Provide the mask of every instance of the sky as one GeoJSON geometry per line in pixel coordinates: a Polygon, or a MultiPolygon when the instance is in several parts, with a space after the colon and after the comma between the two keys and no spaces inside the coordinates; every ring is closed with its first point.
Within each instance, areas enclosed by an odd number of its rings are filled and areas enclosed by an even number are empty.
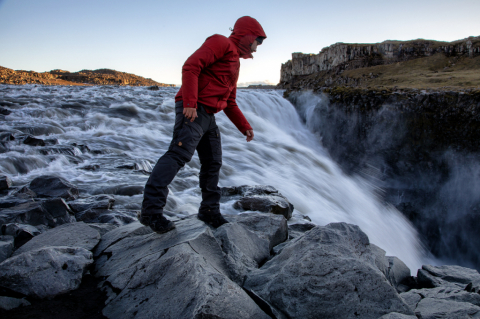
{"type": "Polygon", "coordinates": [[[375,43],[387,40],[410,40],[419,38],[446,41],[451,41],[480,35],[480,0],[405,0],[401,1],[369,0],[338,0],[334,1],[310,0],[203,1],[175,0],[164,1],[155,0],[0,0],[0,66],[18,70],[30,70],[42,72],[58,69],[74,72],[84,69],[107,68],[139,75],[162,83],[181,84],[181,68],[186,59],[212,34],[230,35],[230,29],[239,17],[247,15],[254,17],[263,25],[267,38],[254,55],[254,59],[241,60],[239,87],[251,83],[279,83],[281,64],[291,59],[292,52],[317,53],[323,48],[338,42],[351,43],[375,43]]]}

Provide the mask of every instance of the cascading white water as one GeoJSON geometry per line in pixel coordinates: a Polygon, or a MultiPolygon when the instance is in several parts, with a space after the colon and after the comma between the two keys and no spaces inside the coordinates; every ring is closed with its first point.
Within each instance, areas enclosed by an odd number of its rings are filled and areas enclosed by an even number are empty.
{"type": "MultiPolygon", "coordinates": [[[[42,147],[27,146],[17,141],[9,143],[9,151],[0,155],[0,173],[10,176],[16,185],[24,185],[37,176],[45,174],[56,174],[76,184],[90,194],[101,187],[119,185],[144,185],[148,177],[139,171],[118,169],[121,164],[137,163],[138,168],[148,171],[170,143],[174,120],[174,95],[177,89],[167,88],[152,92],[145,88],[85,87],[65,87],[5,86],[0,89],[0,99],[10,103],[12,112],[0,126],[0,131],[26,132],[25,127],[42,128],[46,132],[38,138],[58,138],[60,145],[78,144],[72,147],[77,154],[73,156],[62,154],[40,155],[39,151],[42,147]],[[96,164],[101,167],[95,171],[85,171],[82,167],[96,164]],[[80,145],[87,145],[91,152],[81,151],[80,145]]],[[[371,185],[359,177],[353,178],[345,175],[321,146],[320,139],[303,124],[294,107],[276,91],[238,90],[237,101],[255,131],[255,140],[249,143],[222,112],[215,116],[222,135],[223,163],[219,186],[264,184],[274,186],[294,204],[297,220],[303,215],[309,216],[315,224],[324,225],[331,222],[346,222],[358,225],[369,237],[372,242],[401,259],[414,271],[425,261],[424,252],[413,227],[395,208],[382,204],[375,196],[371,185]]],[[[199,162],[196,156],[178,175],[171,186],[169,209],[178,214],[196,214],[200,201],[198,183],[199,162]]],[[[142,195],[130,197],[116,196],[116,205],[126,209],[139,209],[142,195]]],[[[223,202],[221,206],[223,213],[236,214],[231,202],[223,202]]]]}

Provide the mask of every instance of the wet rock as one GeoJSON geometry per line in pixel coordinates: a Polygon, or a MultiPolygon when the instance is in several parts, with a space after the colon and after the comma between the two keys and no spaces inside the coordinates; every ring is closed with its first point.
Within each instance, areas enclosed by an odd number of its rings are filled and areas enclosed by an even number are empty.
{"type": "Polygon", "coordinates": [[[98,189],[93,192],[93,194],[110,194],[115,195],[132,196],[140,194],[143,194],[144,187],[142,186],[121,185],[117,185],[119,186],[107,187],[98,189]]]}
{"type": "Polygon", "coordinates": [[[459,302],[448,300],[442,300],[429,298],[425,298],[420,301],[415,309],[415,314],[418,318],[427,319],[434,319],[467,318],[476,318],[480,317],[480,307],[473,305],[469,303],[459,302]]]}
{"type": "Polygon", "coordinates": [[[148,90],[157,91],[159,90],[159,87],[155,85],[156,86],[152,86],[148,87],[148,90]]]}
{"type": "Polygon", "coordinates": [[[27,300],[3,296],[0,296],[0,309],[7,310],[11,310],[19,307],[26,306],[30,306],[31,304],[27,300]]]}
{"type": "Polygon", "coordinates": [[[24,186],[12,195],[18,198],[25,198],[23,199],[36,198],[37,196],[37,194],[29,188],[26,186],[24,186]]]}
{"type": "Polygon", "coordinates": [[[189,243],[183,243],[170,248],[167,252],[157,251],[140,260],[135,270],[123,276],[130,278],[120,293],[108,303],[103,312],[106,317],[111,318],[232,318],[269,318],[243,290],[220,272],[189,243]]]}
{"type": "Polygon", "coordinates": [[[11,256],[13,252],[14,244],[14,238],[13,236],[1,235],[0,238],[0,263],[2,262],[11,256]]]}
{"type": "Polygon", "coordinates": [[[99,232],[95,229],[82,222],[77,222],[59,226],[53,229],[47,231],[33,238],[27,243],[14,252],[14,256],[30,251],[39,249],[45,247],[79,247],[88,250],[92,250],[97,245],[101,238],[99,232]]]}
{"type": "Polygon", "coordinates": [[[61,197],[68,200],[73,200],[77,198],[79,193],[77,187],[66,180],[60,177],[45,175],[38,177],[31,181],[29,188],[36,193],[38,197],[61,197]]]}
{"type": "Polygon", "coordinates": [[[32,226],[43,225],[50,227],[55,227],[62,224],[74,222],[76,221],[72,211],[63,199],[58,198],[34,202],[30,202],[6,209],[0,210],[0,225],[11,223],[27,224],[32,226]]]}
{"type": "Polygon", "coordinates": [[[0,140],[0,154],[5,153],[8,151],[8,148],[5,142],[1,142],[0,140]]]}
{"type": "Polygon", "coordinates": [[[291,318],[376,318],[392,312],[396,312],[408,315],[414,314],[409,307],[398,294],[375,264],[375,256],[371,250],[368,238],[357,226],[344,223],[333,223],[324,227],[318,226],[307,232],[302,236],[290,241],[279,254],[271,259],[259,269],[253,271],[248,274],[244,286],[247,290],[252,291],[275,308],[291,318]]]}
{"type": "Polygon", "coordinates": [[[30,135],[29,135],[23,140],[23,144],[29,145],[32,146],[45,146],[45,141],[41,139],[36,138],[30,135]]]}
{"type": "Polygon", "coordinates": [[[59,134],[64,134],[65,132],[61,127],[55,126],[47,124],[39,125],[41,124],[37,124],[34,126],[21,126],[15,127],[15,129],[27,134],[30,134],[34,136],[44,135],[59,134]]]}
{"type": "Polygon", "coordinates": [[[51,298],[57,295],[77,289],[81,283],[81,279],[87,267],[93,263],[92,253],[83,248],[61,247],[47,247],[40,249],[31,251],[9,258],[0,264],[0,286],[22,294],[36,298],[51,298]]]}
{"type": "Polygon", "coordinates": [[[0,176],[0,191],[2,191],[11,188],[13,183],[11,179],[7,176],[0,176]]]}
{"type": "Polygon", "coordinates": [[[0,107],[0,114],[4,115],[8,115],[11,114],[11,111],[5,108],[0,107]]]}
{"type": "Polygon", "coordinates": [[[103,223],[110,224],[118,226],[121,226],[129,224],[137,221],[137,219],[138,218],[131,216],[135,214],[131,213],[122,211],[110,210],[105,210],[102,214],[92,221],[93,222],[103,223]]]}
{"type": "Polygon", "coordinates": [[[8,208],[12,207],[29,202],[31,202],[31,200],[25,199],[20,199],[13,197],[9,197],[5,196],[7,197],[0,198],[0,208],[8,208]]]}
{"type": "Polygon", "coordinates": [[[254,232],[259,237],[267,240],[269,244],[269,251],[275,246],[285,241],[288,237],[288,231],[287,220],[282,216],[273,215],[268,215],[257,213],[250,213],[246,214],[241,214],[237,216],[236,222],[241,225],[254,232]]]}
{"type": "Polygon", "coordinates": [[[51,155],[60,154],[72,157],[76,157],[82,155],[81,151],[76,148],[72,146],[52,146],[50,147],[46,147],[39,150],[39,153],[43,155],[51,155]]]}
{"type": "Polygon", "coordinates": [[[111,209],[116,199],[112,196],[106,195],[99,195],[97,196],[93,196],[85,198],[81,198],[74,201],[69,202],[69,205],[75,213],[77,213],[91,209],[111,209]]]}
{"type": "Polygon", "coordinates": [[[92,171],[98,170],[100,167],[100,165],[94,164],[92,165],[88,165],[81,167],[80,168],[80,169],[92,171]]]}
{"type": "Polygon", "coordinates": [[[3,132],[1,133],[0,134],[0,142],[8,142],[14,140],[15,140],[15,139],[14,135],[10,132],[3,132]]]}
{"type": "Polygon", "coordinates": [[[246,275],[250,271],[259,267],[259,265],[269,257],[269,242],[265,239],[261,238],[241,225],[236,223],[228,223],[218,228],[214,233],[215,237],[219,242],[226,258],[225,258],[229,273],[229,277],[235,282],[240,285],[242,285],[246,275]]]}
{"type": "Polygon", "coordinates": [[[285,216],[286,219],[291,219],[293,210],[288,201],[281,197],[271,195],[267,196],[262,196],[254,195],[252,196],[246,196],[234,203],[233,207],[237,209],[249,211],[260,211],[260,212],[277,214],[285,216]]]}
{"type": "Polygon", "coordinates": [[[239,195],[243,196],[262,195],[270,195],[272,194],[282,196],[273,186],[263,185],[256,185],[252,186],[246,185],[238,186],[223,187],[221,188],[222,196],[230,196],[239,195]]]}
{"type": "Polygon", "coordinates": [[[7,235],[12,236],[15,240],[14,242],[15,248],[19,248],[30,240],[37,235],[41,234],[41,230],[33,226],[24,224],[12,223],[8,223],[10,224],[5,224],[1,226],[0,230],[2,235],[7,235]]]}
{"type": "Polygon", "coordinates": [[[469,283],[473,283],[473,286],[480,286],[480,275],[477,270],[453,265],[435,266],[427,265],[423,265],[422,268],[417,271],[417,281],[422,288],[449,287],[465,288],[469,283]]]}

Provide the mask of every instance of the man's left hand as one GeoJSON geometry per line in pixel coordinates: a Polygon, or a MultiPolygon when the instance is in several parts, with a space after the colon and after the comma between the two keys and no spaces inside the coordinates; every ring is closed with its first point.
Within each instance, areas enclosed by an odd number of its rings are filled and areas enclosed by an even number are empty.
{"type": "Polygon", "coordinates": [[[248,142],[252,141],[254,137],[254,133],[253,130],[247,130],[246,133],[246,137],[247,135],[246,141],[248,142]]]}

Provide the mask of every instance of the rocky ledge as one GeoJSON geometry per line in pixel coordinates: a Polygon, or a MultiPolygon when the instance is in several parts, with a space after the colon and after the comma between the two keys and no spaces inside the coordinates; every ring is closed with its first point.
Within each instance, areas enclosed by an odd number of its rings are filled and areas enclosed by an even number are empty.
{"type": "Polygon", "coordinates": [[[39,72],[19,70],[13,70],[0,66],[0,84],[30,84],[53,85],[101,85],[140,86],[167,87],[176,85],[156,82],[151,79],[124,72],[121,72],[109,69],[83,70],[76,72],[71,72],[57,69],[52,71],[39,73],[39,72]]]}
{"type": "MultiPolygon", "coordinates": [[[[74,185],[55,177],[42,177],[26,186],[31,190],[22,194],[39,194],[35,199],[3,210],[0,214],[0,244],[2,260],[0,264],[0,315],[12,317],[28,314],[39,316],[38,309],[61,298],[69,306],[85,282],[94,282],[85,298],[85,304],[95,296],[100,301],[85,313],[94,318],[393,318],[473,318],[480,316],[480,275],[476,270],[455,266],[423,266],[414,278],[404,263],[396,257],[385,256],[385,251],[369,242],[367,235],[357,226],[345,223],[336,223],[320,226],[306,222],[288,222],[294,206],[271,186],[252,186],[230,187],[222,189],[223,196],[234,196],[237,209],[252,211],[226,216],[230,222],[214,230],[193,216],[174,218],[177,228],[165,234],[157,234],[137,221],[85,223],[76,219],[88,210],[108,210],[111,200],[95,197],[80,199],[74,185]]],[[[1,186],[10,192],[16,192],[8,178],[3,177],[1,186]]],[[[56,313],[65,305],[57,303],[56,313]]]]}
{"type": "Polygon", "coordinates": [[[292,59],[281,65],[281,78],[277,87],[290,90],[309,89],[318,89],[324,87],[346,86],[357,87],[397,86],[402,87],[440,88],[445,86],[466,87],[479,87],[480,83],[478,59],[480,55],[480,37],[470,37],[465,39],[451,42],[445,42],[420,39],[408,41],[396,41],[388,40],[381,43],[369,44],[359,44],[337,43],[323,49],[317,54],[292,53],[292,59]]]}

